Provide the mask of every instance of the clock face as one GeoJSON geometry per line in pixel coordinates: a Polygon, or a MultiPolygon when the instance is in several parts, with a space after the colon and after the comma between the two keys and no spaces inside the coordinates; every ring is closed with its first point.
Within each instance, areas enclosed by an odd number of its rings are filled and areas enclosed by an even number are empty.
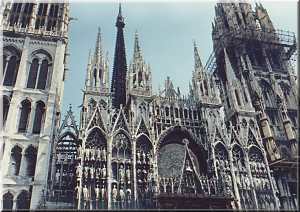
{"type": "Polygon", "coordinates": [[[182,169],[184,160],[185,153],[185,149],[183,145],[177,144],[167,144],[161,148],[159,152],[158,163],[158,172],[161,178],[162,177],[179,177],[181,174],[182,169]]]}

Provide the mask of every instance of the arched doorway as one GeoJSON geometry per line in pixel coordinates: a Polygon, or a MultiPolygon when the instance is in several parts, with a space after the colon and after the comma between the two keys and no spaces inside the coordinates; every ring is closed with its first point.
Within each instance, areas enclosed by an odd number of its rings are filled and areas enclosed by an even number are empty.
{"type": "Polygon", "coordinates": [[[17,199],[16,206],[17,209],[29,209],[30,207],[31,194],[27,191],[23,191],[18,195],[17,199]]]}
{"type": "Polygon", "coordinates": [[[2,198],[3,204],[3,209],[6,209],[11,210],[13,207],[13,194],[8,191],[8,192],[4,194],[2,198]]]}

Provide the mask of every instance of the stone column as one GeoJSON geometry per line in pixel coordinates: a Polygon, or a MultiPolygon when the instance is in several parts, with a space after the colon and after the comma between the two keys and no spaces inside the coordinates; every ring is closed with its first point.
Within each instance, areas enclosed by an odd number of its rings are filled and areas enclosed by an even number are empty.
{"type": "Polygon", "coordinates": [[[32,134],[33,132],[33,127],[35,120],[36,104],[35,102],[32,102],[30,114],[27,126],[28,126],[27,129],[26,134],[32,134]]]}
{"type": "Polygon", "coordinates": [[[111,163],[112,159],[112,147],[113,135],[109,135],[108,137],[107,150],[107,203],[108,209],[111,209],[111,192],[112,174],[112,167],[111,163]]]}
{"type": "Polygon", "coordinates": [[[22,53],[18,70],[18,73],[15,85],[16,90],[20,90],[25,87],[25,84],[27,76],[27,68],[28,52],[30,48],[29,47],[30,38],[29,37],[25,37],[24,44],[23,46],[22,53]]]}
{"type": "Polygon", "coordinates": [[[245,163],[248,175],[250,179],[250,184],[252,192],[254,199],[254,201],[256,209],[258,209],[258,200],[257,202],[256,192],[254,191],[254,187],[253,180],[250,167],[249,164],[248,149],[246,149],[245,154],[245,163]]]}
{"type": "Polygon", "coordinates": [[[134,188],[133,194],[134,196],[134,201],[136,201],[137,197],[137,182],[136,167],[136,138],[134,135],[133,140],[132,147],[132,151],[133,159],[132,157],[133,165],[133,181],[134,183],[133,182],[134,188]]]}
{"type": "Polygon", "coordinates": [[[26,172],[27,162],[28,162],[25,156],[26,152],[25,153],[26,149],[27,148],[23,148],[22,151],[22,156],[20,162],[19,174],[17,175],[22,176],[26,176],[26,172]]]}
{"type": "Polygon", "coordinates": [[[266,152],[264,151],[262,151],[263,155],[264,163],[266,167],[269,181],[271,186],[272,194],[273,197],[275,201],[275,209],[279,209],[279,205],[278,198],[277,198],[274,186],[272,177],[271,177],[269,165],[267,159],[266,152]]]}
{"type": "MultiPolygon", "coordinates": [[[[13,201],[13,205],[12,209],[15,210],[17,209],[16,204],[17,204],[17,200],[15,198],[13,201]]],[[[17,198],[17,197],[18,196],[14,197],[17,198]]]]}
{"type": "Polygon", "coordinates": [[[233,163],[233,159],[232,150],[231,148],[229,149],[228,150],[228,157],[230,165],[230,170],[232,177],[234,192],[235,196],[237,200],[238,209],[241,209],[240,198],[238,187],[236,181],[235,175],[233,167],[234,167],[233,163]]]}

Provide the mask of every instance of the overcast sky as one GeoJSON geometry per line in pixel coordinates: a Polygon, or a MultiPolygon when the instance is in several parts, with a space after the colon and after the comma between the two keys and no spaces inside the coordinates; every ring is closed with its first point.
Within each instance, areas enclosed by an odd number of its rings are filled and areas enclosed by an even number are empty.
{"type": "MultiPolygon", "coordinates": [[[[193,60],[193,40],[197,41],[202,61],[204,65],[212,51],[211,24],[214,17],[214,9],[215,1],[173,2],[150,2],[143,3],[122,1],[122,12],[125,19],[125,26],[124,31],[127,61],[128,67],[133,55],[133,48],[134,34],[136,30],[138,31],[140,44],[145,61],[150,64],[152,71],[153,92],[157,92],[159,85],[162,89],[167,76],[170,76],[175,86],[179,86],[183,94],[187,93],[188,89],[188,84],[191,79],[194,61],[193,60]]],[[[89,49],[94,51],[97,32],[97,28],[101,26],[102,39],[104,50],[109,52],[110,74],[111,78],[115,43],[116,37],[116,30],[115,23],[118,10],[118,2],[99,2],[86,3],[80,2],[71,2],[71,17],[79,19],[70,23],[69,40],[70,59],[69,64],[70,69],[65,85],[65,89],[63,103],[63,116],[71,103],[76,117],[79,123],[79,110],[78,106],[82,103],[84,83],[89,49]]],[[[279,2],[261,1],[267,10],[276,28],[296,32],[297,30],[297,10],[295,1],[283,2],[279,2]]]]}

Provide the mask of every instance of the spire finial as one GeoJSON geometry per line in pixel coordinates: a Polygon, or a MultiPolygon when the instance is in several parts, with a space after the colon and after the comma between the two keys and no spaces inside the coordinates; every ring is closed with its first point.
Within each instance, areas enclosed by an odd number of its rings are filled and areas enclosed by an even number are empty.
{"type": "Polygon", "coordinates": [[[122,17],[122,11],[121,2],[119,2],[119,11],[118,16],[122,17]]]}
{"type": "Polygon", "coordinates": [[[139,44],[138,36],[138,32],[136,29],[135,34],[134,49],[134,56],[132,57],[136,58],[140,58],[141,56],[141,52],[139,44]]]}
{"type": "Polygon", "coordinates": [[[200,58],[196,42],[194,39],[194,53],[195,67],[195,71],[201,71],[203,70],[203,66],[200,58]]]}
{"type": "Polygon", "coordinates": [[[97,58],[102,55],[102,51],[101,40],[101,29],[99,26],[98,29],[96,44],[94,57],[95,56],[97,58]]]}

